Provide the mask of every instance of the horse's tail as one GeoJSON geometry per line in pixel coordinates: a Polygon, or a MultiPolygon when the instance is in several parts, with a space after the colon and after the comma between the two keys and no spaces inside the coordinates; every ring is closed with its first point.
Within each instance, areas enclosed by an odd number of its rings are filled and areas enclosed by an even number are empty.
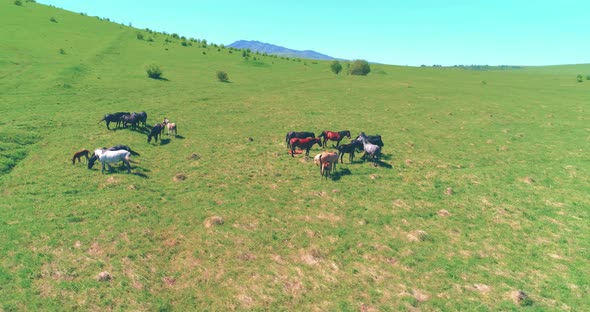
{"type": "Polygon", "coordinates": [[[135,151],[134,151],[129,148],[129,150],[128,150],[132,155],[136,156],[140,156],[140,154],[135,151]]]}
{"type": "Polygon", "coordinates": [[[127,158],[127,162],[128,161],[132,163],[138,164],[140,162],[137,162],[130,158],[127,158]]]}

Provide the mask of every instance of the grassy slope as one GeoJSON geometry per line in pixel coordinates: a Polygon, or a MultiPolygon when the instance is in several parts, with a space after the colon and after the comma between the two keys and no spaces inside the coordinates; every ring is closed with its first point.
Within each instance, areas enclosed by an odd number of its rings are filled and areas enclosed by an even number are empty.
{"type": "Polygon", "coordinates": [[[545,67],[508,71],[484,71],[376,66],[368,77],[337,76],[330,73],[328,63],[297,62],[271,58],[245,62],[239,54],[164,42],[165,35],[152,35],[154,42],[136,40],[135,29],[31,3],[18,7],[11,1],[0,2],[0,73],[3,119],[0,123],[0,222],[0,273],[2,309],[40,309],[229,309],[258,308],[317,310],[399,310],[415,306],[429,310],[516,309],[509,293],[522,289],[533,299],[533,308],[588,310],[588,206],[589,83],[575,83],[575,75],[590,73],[589,65],[545,67]],[[294,129],[318,131],[326,129],[383,134],[385,161],[393,168],[344,163],[335,181],[321,181],[315,165],[286,155],[284,133],[294,129]],[[107,131],[98,121],[105,112],[147,110],[150,125],[166,116],[179,124],[181,138],[166,140],[164,145],[147,145],[144,134],[127,130],[107,131]],[[130,145],[142,154],[131,176],[118,172],[106,175],[69,162],[70,154],[83,147],[90,149],[121,143],[130,145]],[[147,80],[143,67],[151,62],[161,65],[168,81],[147,80]],[[215,214],[224,218],[225,224],[206,229],[204,221],[215,214]],[[115,277],[110,283],[95,282],[95,276],[106,269],[115,277]],[[232,83],[216,82],[216,70],[226,70],[232,83]],[[418,229],[427,232],[426,240],[411,242],[418,229]],[[177,172],[188,178],[180,183],[172,180],[177,172]],[[450,211],[449,217],[437,216],[441,208],[450,211]],[[201,159],[188,159],[195,152],[201,159]],[[444,194],[449,186],[455,193],[444,194]]]}

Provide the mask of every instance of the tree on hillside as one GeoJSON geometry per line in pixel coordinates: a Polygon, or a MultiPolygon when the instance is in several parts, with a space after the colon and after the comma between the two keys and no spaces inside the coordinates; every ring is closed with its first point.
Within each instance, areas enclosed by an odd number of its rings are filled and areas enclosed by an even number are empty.
{"type": "Polygon", "coordinates": [[[339,61],[335,60],[331,63],[330,67],[332,72],[336,74],[340,74],[338,73],[342,70],[342,66],[339,61]]]}
{"type": "Polygon", "coordinates": [[[370,71],[370,67],[369,63],[365,60],[356,60],[354,61],[353,61],[349,69],[349,74],[352,75],[359,75],[366,76],[370,71]]]}

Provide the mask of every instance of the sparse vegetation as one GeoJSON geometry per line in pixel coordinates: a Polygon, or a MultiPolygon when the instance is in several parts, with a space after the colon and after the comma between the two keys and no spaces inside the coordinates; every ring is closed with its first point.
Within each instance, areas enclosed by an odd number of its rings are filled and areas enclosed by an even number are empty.
{"type": "Polygon", "coordinates": [[[577,78],[577,82],[581,83],[582,81],[583,83],[583,76],[582,74],[578,74],[576,78],[577,78]]]}
{"type": "Polygon", "coordinates": [[[144,40],[144,36],[143,33],[139,32],[136,33],[136,38],[139,40],[144,40]]]}
{"type": "Polygon", "coordinates": [[[338,74],[340,73],[342,69],[342,65],[341,64],[338,60],[335,60],[331,62],[330,68],[333,73],[338,74]]]}
{"type": "Polygon", "coordinates": [[[14,4],[18,6],[22,6],[23,4],[21,0],[15,0],[14,3],[14,4]]]}
{"type": "Polygon", "coordinates": [[[352,75],[359,75],[366,76],[371,71],[369,63],[365,60],[354,60],[350,66],[349,70],[349,74],[352,75]]]}
{"type": "Polygon", "coordinates": [[[228,82],[229,80],[228,74],[224,71],[217,71],[217,79],[221,82],[228,82]]]}
{"type": "Polygon", "coordinates": [[[151,65],[147,65],[145,69],[147,74],[149,78],[156,79],[161,79],[163,74],[163,73],[159,65],[153,64],[149,64],[151,65]]]}
{"type": "Polygon", "coordinates": [[[56,23],[57,23],[57,20],[53,17],[51,17],[50,20],[51,22],[56,23]]]}

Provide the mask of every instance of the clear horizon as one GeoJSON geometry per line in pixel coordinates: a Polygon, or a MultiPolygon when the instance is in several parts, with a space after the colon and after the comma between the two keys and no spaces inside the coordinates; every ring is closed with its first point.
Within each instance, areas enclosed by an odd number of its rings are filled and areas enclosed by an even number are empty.
{"type": "Polygon", "coordinates": [[[567,0],[561,1],[512,1],[502,0],[494,1],[462,0],[440,1],[423,0],[411,1],[381,1],[359,2],[330,0],[321,2],[305,0],[281,2],[268,2],[256,0],[245,3],[232,0],[221,2],[208,0],[200,1],[112,1],[41,0],[37,2],[71,11],[100,17],[142,29],[146,28],[206,40],[211,43],[228,45],[239,40],[254,40],[296,50],[311,50],[340,59],[363,59],[375,63],[416,66],[425,65],[499,65],[534,66],[590,63],[590,43],[587,38],[587,14],[590,10],[590,1],[567,0]]]}

